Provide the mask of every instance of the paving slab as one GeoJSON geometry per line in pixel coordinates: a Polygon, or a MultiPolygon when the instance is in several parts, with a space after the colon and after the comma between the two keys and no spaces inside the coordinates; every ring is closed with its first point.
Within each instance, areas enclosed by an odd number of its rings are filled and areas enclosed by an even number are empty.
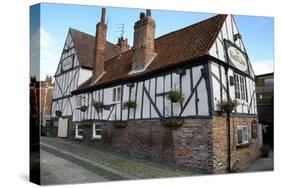
{"type": "Polygon", "coordinates": [[[271,151],[268,158],[260,158],[257,160],[252,164],[248,167],[240,171],[243,172],[256,172],[269,171],[273,171],[274,169],[274,162],[273,151],[271,151]]]}
{"type": "Polygon", "coordinates": [[[99,182],[108,181],[108,180],[92,172],[90,172],[79,166],[62,158],[58,157],[57,156],[45,151],[41,151],[41,158],[40,162],[41,166],[40,170],[41,174],[41,184],[43,185],[60,184],[71,184],[80,183],[95,182],[99,182]]]}

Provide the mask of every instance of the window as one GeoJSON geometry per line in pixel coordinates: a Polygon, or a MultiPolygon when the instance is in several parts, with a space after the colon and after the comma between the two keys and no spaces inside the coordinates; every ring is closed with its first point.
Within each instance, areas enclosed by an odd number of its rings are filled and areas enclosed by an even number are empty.
{"type": "Polygon", "coordinates": [[[273,81],[274,83],[273,78],[265,78],[264,80],[264,84],[267,85],[273,85],[273,81]]]}
{"type": "Polygon", "coordinates": [[[77,107],[79,107],[85,104],[85,96],[83,95],[79,96],[77,96],[76,99],[77,107]]]}
{"type": "Polygon", "coordinates": [[[112,98],[113,96],[112,100],[113,102],[117,102],[121,100],[121,87],[115,87],[117,88],[113,88],[113,93],[112,98]]]}
{"type": "Polygon", "coordinates": [[[235,94],[235,98],[238,99],[243,100],[247,100],[246,91],[246,86],[245,77],[242,76],[238,74],[234,73],[234,78],[235,94]]]}
{"type": "Polygon", "coordinates": [[[237,143],[238,145],[243,144],[249,143],[248,142],[248,126],[244,125],[245,126],[238,126],[237,131],[237,143]]]}
{"type": "Polygon", "coordinates": [[[100,124],[93,124],[93,138],[96,139],[101,139],[102,125],[100,124]]]}
{"type": "Polygon", "coordinates": [[[75,131],[75,138],[80,139],[84,138],[83,137],[83,128],[81,124],[76,124],[75,131]]]}
{"type": "Polygon", "coordinates": [[[257,127],[258,126],[254,125],[252,127],[252,139],[256,139],[257,137],[257,127]]]}

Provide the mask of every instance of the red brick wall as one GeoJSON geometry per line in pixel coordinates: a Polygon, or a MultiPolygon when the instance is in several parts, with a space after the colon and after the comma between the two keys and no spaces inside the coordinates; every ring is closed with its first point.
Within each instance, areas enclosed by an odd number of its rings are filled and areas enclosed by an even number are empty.
{"type": "Polygon", "coordinates": [[[96,31],[95,47],[94,52],[93,72],[93,82],[95,82],[97,78],[101,76],[103,74],[104,70],[105,53],[105,49],[106,35],[107,25],[101,22],[97,24],[96,31]]]}
{"type": "Polygon", "coordinates": [[[134,30],[135,28],[134,35],[134,42],[133,49],[134,51],[133,56],[133,60],[132,69],[134,70],[143,69],[145,66],[149,61],[154,54],[155,53],[154,48],[155,28],[155,24],[154,20],[149,17],[146,16],[135,23],[134,30]]]}
{"type": "MultiPolygon", "coordinates": [[[[259,157],[259,150],[258,137],[254,139],[252,138],[251,129],[251,124],[252,120],[256,119],[256,117],[244,117],[232,116],[230,119],[231,144],[231,165],[232,169],[243,169],[249,165],[259,157]],[[244,147],[237,147],[237,127],[240,125],[248,125],[248,136],[250,144],[244,147]]],[[[227,169],[227,150],[228,146],[227,141],[227,136],[226,117],[222,116],[213,117],[213,148],[214,154],[213,158],[214,164],[214,173],[225,173],[227,169]]]]}
{"type": "MultiPolygon", "coordinates": [[[[227,162],[228,151],[226,121],[226,116],[212,116],[214,117],[196,118],[186,118],[183,126],[179,128],[167,128],[160,125],[160,120],[128,120],[126,127],[121,128],[117,128],[110,122],[102,122],[102,140],[92,140],[92,126],[84,126],[84,143],[112,149],[136,157],[151,159],[156,161],[173,163],[178,165],[187,167],[205,173],[226,173],[228,163],[227,162]]],[[[251,121],[256,118],[245,117],[231,117],[231,133],[232,165],[240,169],[244,168],[254,161],[259,155],[259,149],[258,138],[254,139],[251,138],[251,121]],[[237,139],[236,130],[238,125],[249,125],[249,134],[250,145],[243,148],[236,148],[237,139]]],[[[70,133],[74,134],[75,132],[70,133]]]]}

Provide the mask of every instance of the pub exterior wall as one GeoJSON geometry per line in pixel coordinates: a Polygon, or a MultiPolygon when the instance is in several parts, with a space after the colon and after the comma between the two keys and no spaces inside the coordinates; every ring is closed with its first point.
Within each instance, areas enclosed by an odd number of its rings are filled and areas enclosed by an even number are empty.
{"type": "MultiPolygon", "coordinates": [[[[96,122],[102,124],[102,139],[93,139],[93,133],[92,122],[87,122],[83,127],[83,137],[82,141],[87,144],[109,149],[118,152],[127,154],[139,158],[149,159],[155,161],[175,164],[180,166],[184,166],[203,173],[227,173],[227,137],[226,116],[214,116],[210,117],[203,117],[185,118],[183,126],[179,128],[171,128],[163,127],[159,120],[128,120],[125,127],[116,127],[114,122],[96,122]]],[[[246,167],[259,157],[259,151],[258,138],[252,140],[251,133],[251,122],[256,117],[239,117],[231,116],[231,165],[233,170],[242,169],[246,167]],[[242,148],[237,148],[237,135],[236,130],[238,125],[248,125],[249,129],[249,145],[242,148]]],[[[75,139],[75,126],[69,129],[69,139],[75,139]]]]}

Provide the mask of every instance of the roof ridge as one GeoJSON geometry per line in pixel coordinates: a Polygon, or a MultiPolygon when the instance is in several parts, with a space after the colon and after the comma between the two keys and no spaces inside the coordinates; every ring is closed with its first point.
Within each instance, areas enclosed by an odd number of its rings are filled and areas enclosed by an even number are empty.
{"type": "Polygon", "coordinates": [[[177,32],[179,32],[186,29],[193,27],[196,25],[198,25],[211,20],[217,18],[215,17],[224,16],[228,16],[225,14],[218,14],[216,15],[211,17],[198,22],[194,23],[190,25],[179,29],[174,31],[172,31],[161,36],[155,39],[156,40],[157,40],[164,37],[168,36],[177,32]]]}
{"type": "MultiPolygon", "coordinates": [[[[73,28],[70,27],[69,30],[72,31],[78,32],[85,35],[89,35],[88,36],[93,38],[96,39],[96,37],[94,35],[81,31],[77,29],[73,28]]],[[[115,44],[106,40],[106,44],[107,43],[112,46],[117,47],[115,44]]]]}

